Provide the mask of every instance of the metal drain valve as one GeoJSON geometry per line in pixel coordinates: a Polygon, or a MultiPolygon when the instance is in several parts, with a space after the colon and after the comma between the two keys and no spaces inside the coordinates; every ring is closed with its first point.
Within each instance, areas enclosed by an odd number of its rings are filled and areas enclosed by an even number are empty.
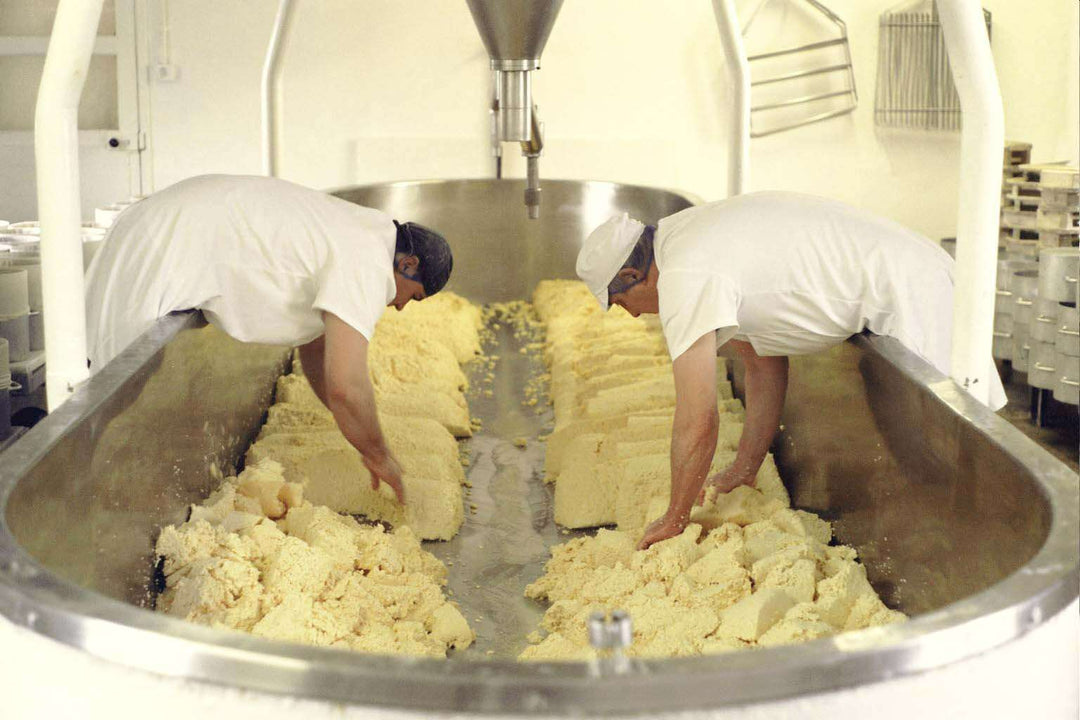
{"type": "Polygon", "coordinates": [[[624,652],[632,643],[632,623],[629,614],[622,610],[614,610],[609,614],[597,611],[591,614],[587,622],[588,635],[591,646],[598,651],[598,660],[594,662],[593,669],[596,674],[621,673],[629,669],[629,661],[624,652]]]}

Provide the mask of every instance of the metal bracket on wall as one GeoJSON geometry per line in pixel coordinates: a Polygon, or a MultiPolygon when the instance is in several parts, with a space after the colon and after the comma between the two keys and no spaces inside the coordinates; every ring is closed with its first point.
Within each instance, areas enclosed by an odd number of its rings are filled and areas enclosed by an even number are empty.
{"type": "MultiPolygon", "coordinates": [[[[751,55],[747,58],[751,69],[751,90],[754,95],[750,110],[751,137],[762,137],[850,113],[857,107],[858,99],[846,26],[842,19],[816,0],[798,0],[798,4],[808,6],[814,13],[822,16],[836,28],[837,36],[793,47],[751,55]],[[767,86],[770,97],[763,99],[761,89],[767,86]],[[817,83],[812,90],[805,90],[811,83],[817,83]],[[772,65],[772,72],[762,69],[772,65]]],[[[746,37],[759,12],[771,0],[766,0],[755,9],[743,30],[746,37]]]]}

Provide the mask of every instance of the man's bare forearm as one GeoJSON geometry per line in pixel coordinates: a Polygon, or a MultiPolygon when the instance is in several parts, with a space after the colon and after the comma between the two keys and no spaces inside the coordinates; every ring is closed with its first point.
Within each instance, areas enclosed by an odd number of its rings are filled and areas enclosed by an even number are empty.
{"type": "Polygon", "coordinates": [[[708,473],[717,440],[718,415],[715,402],[716,386],[716,349],[714,333],[710,332],[700,338],[682,355],[673,362],[676,391],[676,409],[673,424],[671,454],[671,496],[668,512],[669,519],[685,523],[708,473]]]}
{"type": "Polygon", "coordinates": [[[328,397],[328,406],[344,436],[362,455],[378,462],[386,459],[388,452],[378,419],[373,390],[368,382],[366,387],[352,387],[331,392],[328,397]]]}
{"type": "Polygon", "coordinates": [[[714,406],[712,412],[698,413],[684,412],[681,417],[677,408],[673,429],[671,451],[671,496],[668,515],[685,523],[708,475],[717,440],[718,416],[714,406]]]}
{"type": "Polygon", "coordinates": [[[313,390],[323,404],[329,407],[326,389],[324,369],[325,357],[325,335],[299,347],[301,364],[304,374],[313,390]]]}
{"type": "Polygon", "coordinates": [[[765,458],[778,431],[783,408],[788,376],[788,357],[756,357],[746,363],[745,385],[746,417],[734,464],[734,470],[752,482],[765,458]]]}

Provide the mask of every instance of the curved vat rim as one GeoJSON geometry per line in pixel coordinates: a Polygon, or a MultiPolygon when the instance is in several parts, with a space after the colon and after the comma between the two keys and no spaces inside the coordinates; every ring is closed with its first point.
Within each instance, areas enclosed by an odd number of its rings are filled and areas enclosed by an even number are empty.
{"type": "Polygon", "coordinates": [[[889,338],[857,336],[851,341],[874,353],[927,389],[932,402],[942,403],[1012,455],[1034,477],[1053,510],[1048,536],[1034,558],[1000,582],[960,601],[901,624],[838,635],[802,645],[715,656],[665,660],[632,660],[623,670],[607,663],[518,663],[511,660],[441,660],[362,655],[346,651],[271,641],[240,633],[199,626],[115,600],[65,580],[37,562],[17,542],[6,523],[6,502],[21,477],[132,375],[141,371],[178,333],[198,324],[197,313],[166,317],[13,447],[0,470],[0,613],[18,625],[111,662],[160,674],[258,691],[361,704],[432,710],[516,713],[565,712],[616,713],[704,708],[780,699],[885,680],[936,668],[979,654],[1021,636],[1058,613],[1076,597],[1080,573],[1080,498],[1076,474],[954,385],[949,379],[889,338]]]}
{"type": "MultiPolygon", "coordinates": [[[[520,184],[523,188],[526,183],[525,178],[496,178],[475,177],[471,178],[447,179],[414,179],[372,183],[335,187],[323,191],[336,196],[342,193],[380,188],[401,188],[455,184],[520,184]]],[[[544,178],[541,183],[550,183],[598,187],[624,188],[654,192],[659,191],[687,200],[693,206],[702,204],[706,200],[691,192],[679,189],[603,180],[581,180],[558,178],[544,178]]]]}

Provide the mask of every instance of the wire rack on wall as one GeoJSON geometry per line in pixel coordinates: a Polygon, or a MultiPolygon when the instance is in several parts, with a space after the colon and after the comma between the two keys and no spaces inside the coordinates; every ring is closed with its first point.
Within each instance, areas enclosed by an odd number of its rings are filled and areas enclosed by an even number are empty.
{"type": "MultiPolygon", "coordinates": [[[[949,65],[936,4],[933,0],[920,0],[896,7],[884,13],[879,19],[879,44],[877,86],[875,100],[875,123],[882,126],[951,131],[961,129],[961,107],[949,65]]],[[[991,13],[983,10],[988,36],[991,31],[991,13]]]]}
{"type": "MultiPolygon", "coordinates": [[[[761,0],[752,12],[743,29],[743,36],[749,40],[753,33],[752,27],[759,12],[768,4],[773,10],[786,10],[788,6],[796,8],[808,23],[803,29],[807,34],[799,44],[778,48],[769,47],[766,51],[749,55],[747,59],[751,75],[750,137],[758,138],[811,124],[853,112],[859,103],[846,25],[840,17],[816,0],[761,0]]],[[[776,37],[769,36],[768,44],[777,43],[776,37]]]]}

